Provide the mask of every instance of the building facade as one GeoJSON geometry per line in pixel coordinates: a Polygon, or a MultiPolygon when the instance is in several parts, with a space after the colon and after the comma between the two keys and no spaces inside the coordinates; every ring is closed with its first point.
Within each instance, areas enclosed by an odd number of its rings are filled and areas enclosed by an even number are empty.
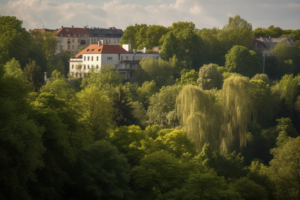
{"type": "Polygon", "coordinates": [[[86,26],[83,28],[78,28],[73,26],[69,27],[63,27],[63,26],[59,29],[37,29],[29,30],[29,32],[37,31],[44,32],[56,32],[57,43],[56,52],[57,53],[64,51],[69,50],[74,57],[80,48],[85,48],[92,44],[96,44],[117,45],[119,44],[123,35],[123,30],[114,28],[116,27],[102,28],[90,27],[86,26]]]}
{"type": "Polygon", "coordinates": [[[89,46],[75,56],[75,58],[70,59],[70,75],[75,78],[83,78],[88,75],[92,68],[95,72],[99,71],[103,65],[107,65],[107,64],[111,65],[122,74],[123,74],[126,81],[130,81],[133,75],[133,74],[139,63],[143,58],[149,58],[158,60],[162,56],[157,53],[147,53],[145,48],[141,51],[131,52],[131,48],[130,45],[123,45],[123,47],[116,45],[108,45],[104,44],[100,45],[100,44],[93,44],[89,46]]]}

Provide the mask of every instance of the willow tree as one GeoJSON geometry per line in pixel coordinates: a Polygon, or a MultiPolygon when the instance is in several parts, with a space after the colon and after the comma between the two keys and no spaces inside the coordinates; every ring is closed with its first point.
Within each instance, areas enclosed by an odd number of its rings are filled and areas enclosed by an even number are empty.
{"type": "Polygon", "coordinates": [[[176,103],[178,116],[183,129],[188,132],[188,137],[196,143],[196,146],[199,152],[205,143],[210,143],[212,150],[219,151],[228,150],[229,152],[234,151],[240,151],[240,149],[246,145],[246,140],[247,128],[251,123],[253,112],[253,107],[251,101],[251,93],[249,92],[252,86],[250,82],[249,78],[240,76],[232,76],[224,81],[223,89],[219,91],[215,90],[203,90],[197,86],[186,85],[178,96],[176,103]]]}
{"type": "Polygon", "coordinates": [[[178,96],[176,101],[178,116],[181,124],[184,130],[188,133],[188,137],[196,143],[196,148],[200,151],[205,143],[210,143],[213,150],[217,150],[220,143],[219,138],[221,120],[220,115],[221,112],[220,107],[217,103],[216,94],[216,90],[203,90],[198,87],[190,85],[186,85],[182,90],[178,96]]]}
{"type": "Polygon", "coordinates": [[[253,106],[251,100],[251,93],[250,93],[252,85],[251,84],[249,78],[241,76],[232,76],[225,80],[223,86],[221,93],[222,104],[223,110],[221,134],[221,139],[222,141],[220,147],[221,150],[238,151],[242,147],[246,146],[246,140],[247,128],[250,124],[253,116],[253,106]]]}

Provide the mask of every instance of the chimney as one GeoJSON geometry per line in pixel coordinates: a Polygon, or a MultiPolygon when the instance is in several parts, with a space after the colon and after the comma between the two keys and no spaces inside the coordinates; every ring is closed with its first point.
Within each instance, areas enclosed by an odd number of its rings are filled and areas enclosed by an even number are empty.
{"type": "Polygon", "coordinates": [[[122,48],[124,48],[126,51],[131,52],[131,44],[124,44],[123,43],[122,48]]]}
{"type": "Polygon", "coordinates": [[[73,24],[72,27],[73,28],[74,28],[73,24]]]}
{"type": "Polygon", "coordinates": [[[63,28],[63,26],[60,27],[63,28]]]}
{"type": "Polygon", "coordinates": [[[100,47],[100,41],[98,41],[98,47],[100,47]]]}
{"type": "Polygon", "coordinates": [[[146,53],[146,47],[143,48],[143,53],[146,53]]]}

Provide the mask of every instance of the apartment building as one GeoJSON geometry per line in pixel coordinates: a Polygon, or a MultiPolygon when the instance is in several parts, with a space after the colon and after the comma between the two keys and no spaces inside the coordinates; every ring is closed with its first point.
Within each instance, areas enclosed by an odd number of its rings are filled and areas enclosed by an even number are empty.
{"type": "Polygon", "coordinates": [[[90,70],[94,69],[96,72],[100,70],[102,65],[108,64],[112,65],[119,72],[124,75],[124,79],[127,81],[130,81],[133,75],[133,74],[139,63],[143,58],[149,58],[158,60],[162,56],[157,53],[146,53],[146,48],[142,49],[144,50],[131,51],[131,45],[129,44],[123,45],[122,47],[118,45],[110,45],[104,44],[100,45],[100,41],[99,44],[92,44],[76,55],[75,58],[70,59],[70,63],[69,67],[70,75],[78,78],[87,76],[90,70]]]}
{"type": "Polygon", "coordinates": [[[73,26],[69,27],[63,27],[63,26],[59,29],[37,29],[29,30],[29,32],[37,31],[44,32],[56,32],[57,42],[56,54],[62,51],[69,50],[73,56],[77,54],[79,49],[88,47],[91,44],[98,44],[98,41],[100,44],[113,45],[118,45],[123,35],[123,30],[114,28],[116,27],[102,28],[90,27],[86,26],[83,28],[78,28],[73,26]]]}

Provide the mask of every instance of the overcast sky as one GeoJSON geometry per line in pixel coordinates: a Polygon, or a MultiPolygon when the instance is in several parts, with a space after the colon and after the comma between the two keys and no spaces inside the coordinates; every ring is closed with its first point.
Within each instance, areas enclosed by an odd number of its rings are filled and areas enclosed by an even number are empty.
{"type": "Polygon", "coordinates": [[[117,28],[125,29],[129,25],[140,24],[142,23],[150,25],[156,24],[166,26],[171,26],[173,22],[182,21],[191,21],[195,23],[197,28],[208,28],[217,27],[222,28],[228,21],[229,16],[239,15],[244,19],[251,23],[254,29],[258,27],[268,27],[271,25],[278,26],[284,29],[300,29],[300,0],[84,0],[86,1],[78,0],[0,0],[0,15],[8,15],[15,16],[23,21],[23,26],[28,29],[39,28],[59,28],[62,26],[68,27],[73,25],[76,27],[82,27],[86,25],[105,28],[113,26],[117,28]]]}

